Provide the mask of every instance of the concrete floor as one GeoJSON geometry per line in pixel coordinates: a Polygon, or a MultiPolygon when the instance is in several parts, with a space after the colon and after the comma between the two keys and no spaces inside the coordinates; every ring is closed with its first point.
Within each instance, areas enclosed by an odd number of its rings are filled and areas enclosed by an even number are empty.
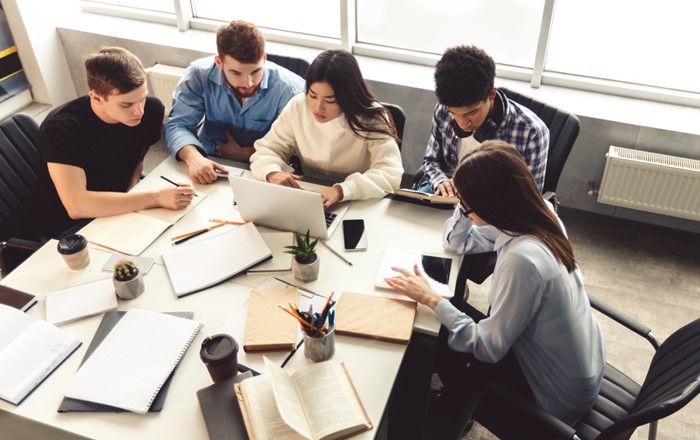
{"type": "MultiPolygon", "coordinates": [[[[588,294],[598,298],[650,327],[658,340],[662,341],[682,325],[700,317],[700,235],[692,234],[564,208],[559,211],[574,245],[575,254],[584,275],[588,294]]],[[[651,346],[644,340],[606,318],[598,315],[605,335],[608,361],[637,381],[642,382],[653,353],[651,346]]],[[[700,440],[700,397],[687,406],[659,423],[658,440],[700,440]]],[[[14,439],[75,439],[79,437],[28,421],[0,411],[0,430],[14,439]],[[12,425],[13,431],[5,431],[12,425]]],[[[470,285],[470,301],[478,307],[485,309],[485,297],[489,287],[490,279],[481,285],[470,285]]],[[[145,172],[168,156],[162,144],[153,147],[146,159],[145,172]]],[[[488,431],[477,425],[463,440],[495,439],[488,431]]],[[[645,426],[633,433],[632,439],[645,439],[648,432],[645,426]]],[[[386,436],[386,423],[377,428],[377,439],[384,440],[386,436]]]]}

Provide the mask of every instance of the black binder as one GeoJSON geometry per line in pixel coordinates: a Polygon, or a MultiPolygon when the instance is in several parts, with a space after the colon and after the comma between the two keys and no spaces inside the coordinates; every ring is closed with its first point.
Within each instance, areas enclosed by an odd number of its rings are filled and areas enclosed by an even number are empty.
{"type": "Polygon", "coordinates": [[[210,440],[247,440],[249,439],[235,393],[233,384],[254,376],[250,370],[243,373],[239,373],[234,377],[198,390],[197,395],[209,436],[210,440]]]}
{"type": "MultiPolygon", "coordinates": [[[[105,338],[116,324],[127,312],[125,311],[107,311],[104,315],[100,323],[80,365],[81,367],[85,362],[105,338]]],[[[129,412],[124,409],[102,404],[66,397],[64,397],[58,409],[58,413],[69,412],[129,412]]],[[[162,410],[172,377],[176,370],[175,368],[161,388],[158,394],[149,408],[149,412],[158,412],[162,410]]],[[[182,318],[193,319],[195,313],[191,312],[171,312],[170,315],[177,316],[182,318]]]]}

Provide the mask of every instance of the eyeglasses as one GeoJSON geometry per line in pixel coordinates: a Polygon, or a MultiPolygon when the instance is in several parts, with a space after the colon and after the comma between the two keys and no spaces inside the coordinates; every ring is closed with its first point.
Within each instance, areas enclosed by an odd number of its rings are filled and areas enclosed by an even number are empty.
{"type": "Polygon", "coordinates": [[[470,214],[474,212],[474,210],[468,207],[467,206],[461,198],[459,199],[460,209],[461,211],[464,216],[468,216],[470,214]]]}

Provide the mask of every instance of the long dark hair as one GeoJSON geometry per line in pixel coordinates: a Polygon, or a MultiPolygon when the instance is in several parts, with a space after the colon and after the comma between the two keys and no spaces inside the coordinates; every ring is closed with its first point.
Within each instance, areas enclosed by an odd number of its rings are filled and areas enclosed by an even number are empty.
{"type": "Polygon", "coordinates": [[[311,85],[317,82],[326,82],[332,87],[337,101],[345,116],[352,131],[358,136],[370,140],[369,134],[374,133],[390,136],[398,142],[398,138],[394,122],[389,113],[384,107],[376,106],[377,100],[369,89],[362,75],[356,59],[351,53],[343,50],[325,50],[316,57],[309,67],[306,74],[306,90],[307,94],[311,85]]]}
{"type": "Polygon", "coordinates": [[[525,162],[514,147],[504,141],[486,141],[481,146],[465,155],[455,172],[453,178],[455,186],[462,200],[483,220],[512,236],[531,235],[542,241],[569,272],[574,270],[576,263],[571,243],[564,234],[554,213],[547,207],[525,162]]]}

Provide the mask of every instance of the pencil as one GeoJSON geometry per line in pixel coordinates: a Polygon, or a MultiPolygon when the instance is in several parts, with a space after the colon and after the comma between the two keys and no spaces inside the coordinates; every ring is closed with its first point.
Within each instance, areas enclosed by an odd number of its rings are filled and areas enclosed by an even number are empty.
{"type": "MultiPolygon", "coordinates": [[[[172,184],[177,187],[179,187],[181,186],[177,183],[166,177],[161,175],[160,177],[164,180],[172,184]]],[[[195,193],[194,196],[197,197],[199,196],[195,193]]]]}
{"type": "Polygon", "coordinates": [[[211,230],[225,225],[225,223],[220,223],[209,227],[200,229],[179,235],[171,238],[174,241],[189,237],[194,235],[203,233],[211,230]]]}
{"type": "Polygon", "coordinates": [[[340,258],[342,260],[348,264],[348,265],[353,266],[353,264],[342,255],[329,245],[323,240],[318,240],[322,243],[334,254],[340,258]]]}
{"type": "Polygon", "coordinates": [[[243,225],[247,223],[248,222],[240,221],[233,221],[229,220],[219,219],[210,218],[209,221],[215,223],[219,223],[235,225],[243,225]]]}

